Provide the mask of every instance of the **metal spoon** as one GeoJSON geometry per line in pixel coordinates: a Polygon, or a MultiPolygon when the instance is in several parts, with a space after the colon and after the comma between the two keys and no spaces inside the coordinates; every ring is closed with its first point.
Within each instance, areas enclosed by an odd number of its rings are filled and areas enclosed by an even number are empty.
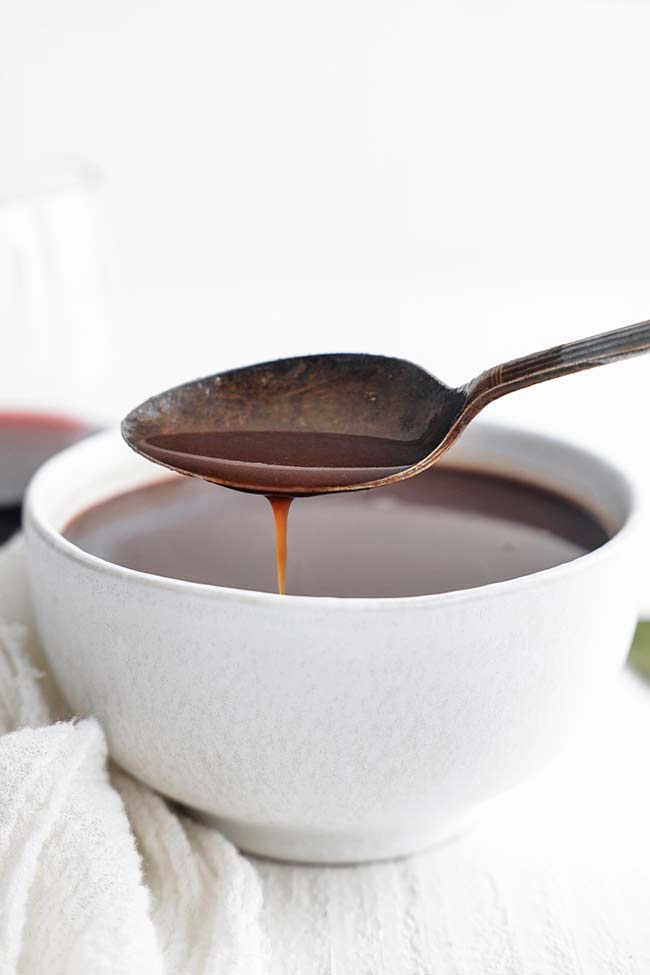
{"type": "Polygon", "coordinates": [[[178,471],[238,489],[275,496],[304,495],[364,489],[396,482],[425,471],[449,449],[472,419],[494,399],[524,387],[650,351],[650,321],[646,321],[516,359],[487,370],[463,386],[453,389],[409,361],[366,354],[314,355],[262,363],[189,382],[154,396],[129,413],[122,425],[123,436],[133,449],[154,461],[178,471]]]}

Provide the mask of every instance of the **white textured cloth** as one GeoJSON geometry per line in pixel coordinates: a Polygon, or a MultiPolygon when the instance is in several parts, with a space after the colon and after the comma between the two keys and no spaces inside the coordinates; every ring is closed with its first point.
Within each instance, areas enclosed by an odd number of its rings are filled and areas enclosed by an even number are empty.
{"type": "Polygon", "coordinates": [[[0,900],[0,975],[210,975],[257,975],[267,968],[267,953],[258,920],[262,893],[254,870],[221,835],[171,810],[164,800],[119,770],[108,771],[105,738],[94,719],[71,721],[47,678],[38,679],[43,662],[31,617],[19,539],[0,552],[0,900]]]}
{"type": "Polygon", "coordinates": [[[555,767],[497,802],[472,833],[441,848],[400,861],[348,868],[299,867],[255,861],[254,867],[218,834],[171,810],[165,801],[118,770],[107,772],[104,735],[94,720],[70,722],[47,677],[33,629],[19,541],[0,553],[0,975],[123,975],[213,975],[443,975],[650,975],[650,687],[627,672],[595,724],[555,767]]]}

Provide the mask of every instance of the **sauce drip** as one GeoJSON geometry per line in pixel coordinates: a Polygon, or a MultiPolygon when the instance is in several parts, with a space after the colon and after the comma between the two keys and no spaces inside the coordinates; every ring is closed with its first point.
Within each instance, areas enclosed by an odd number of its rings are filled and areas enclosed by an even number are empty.
{"type": "Polygon", "coordinates": [[[287,536],[287,529],[289,509],[293,498],[289,496],[268,496],[274,514],[276,543],[276,559],[278,594],[286,595],[287,536]]]}

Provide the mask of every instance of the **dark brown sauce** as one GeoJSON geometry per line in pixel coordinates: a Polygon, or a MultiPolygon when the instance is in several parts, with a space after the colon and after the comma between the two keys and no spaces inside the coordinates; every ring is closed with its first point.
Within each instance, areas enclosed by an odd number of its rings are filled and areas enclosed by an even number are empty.
{"type": "Polygon", "coordinates": [[[302,433],[298,431],[243,431],[158,434],[146,437],[137,442],[137,449],[148,457],[175,469],[252,492],[264,494],[316,494],[328,487],[342,487],[382,478],[407,468],[414,462],[414,442],[375,437],[351,435],[343,433],[302,433]]]}
{"type": "Polygon", "coordinates": [[[418,455],[413,442],[386,438],[335,433],[242,430],[233,431],[178,432],[145,436],[136,442],[137,449],[146,456],[171,468],[249,492],[265,494],[272,505],[275,520],[278,593],[286,593],[287,523],[289,506],[293,497],[317,494],[330,487],[341,487],[380,479],[410,467],[418,455]]]}
{"type": "MultiPolygon", "coordinates": [[[[291,507],[291,554],[287,582],[291,594],[350,597],[384,597],[420,595],[465,589],[510,579],[565,563],[601,546],[609,536],[593,515],[579,505],[559,494],[509,478],[439,465],[414,478],[382,489],[322,496],[291,507]]],[[[77,516],[65,530],[66,538],[83,549],[110,562],[157,575],[248,590],[277,592],[273,558],[274,538],[270,528],[266,501],[235,491],[220,491],[198,479],[170,477],[168,481],[116,496],[77,516]]],[[[284,497],[280,520],[287,512],[290,499],[284,497]]]]}

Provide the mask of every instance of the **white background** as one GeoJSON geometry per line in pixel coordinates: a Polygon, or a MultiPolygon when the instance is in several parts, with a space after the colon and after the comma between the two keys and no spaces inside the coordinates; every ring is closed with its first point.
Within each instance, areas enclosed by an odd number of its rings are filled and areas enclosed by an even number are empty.
{"type": "MultiPolygon", "coordinates": [[[[86,362],[93,389],[84,388],[68,334],[48,338],[47,366],[62,400],[76,397],[80,409],[114,419],[159,387],[249,361],[302,352],[350,350],[395,354],[413,359],[451,383],[460,383],[490,364],[567,339],[650,317],[650,145],[648,64],[650,6],[642,0],[535,2],[364,0],[238,0],[230,3],[201,0],[55,0],[4,0],[0,8],[0,142],[3,158],[46,160],[68,155],[94,161],[105,174],[114,254],[105,361],[99,371],[86,362]]],[[[489,408],[492,417],[562,433],[600,448],[630,466],[650,497],[647,394],[650,360],[639,359],[516,394],[489,408]]],[[[0,362],[3,399],[31,389],[36,341],[0,362]]]]}

